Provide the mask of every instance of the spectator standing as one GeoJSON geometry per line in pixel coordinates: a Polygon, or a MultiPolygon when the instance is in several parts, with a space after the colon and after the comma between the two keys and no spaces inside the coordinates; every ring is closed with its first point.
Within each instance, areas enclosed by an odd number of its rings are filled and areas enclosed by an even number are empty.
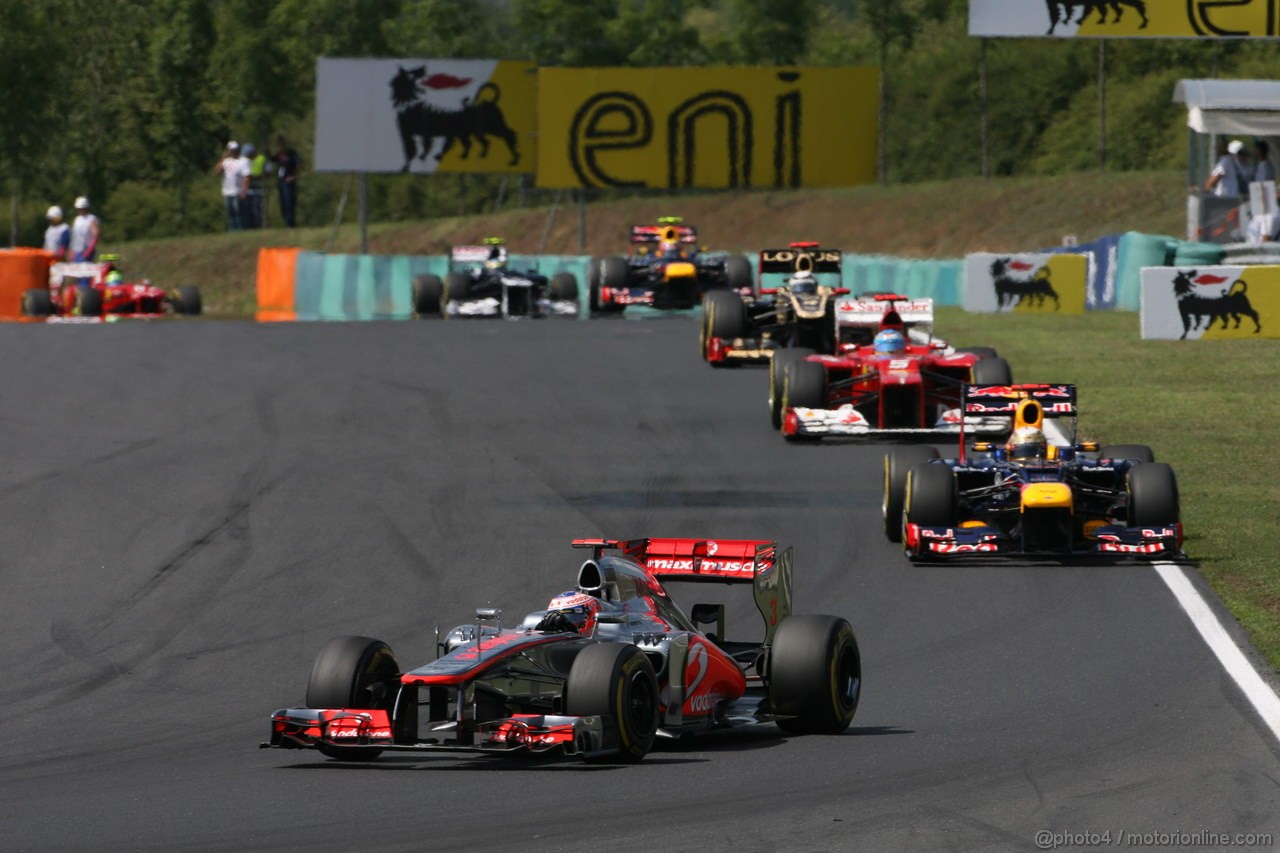
{"type": "Polygon", "coordinates": [[[1249,184],[1253,178],[1253,170],[1247,159],[1244,143],[1239,140],[1232,140],[1227,147],[1227,153],[1220,158],[1205,183],[1204,188],[1213,191],[1216,196],[1234,198],[1247,194],[1249,184]]]}
{"type": "Polygon", "coordinates": [[[96,251],[100,235],[100,219],[91,213],[89,198],[81,196],[75,200],[76,217],[71,227],[69,247],[73,262],[92,262],[96,260],[96,251]]]}
{"type": "Polygon", "coordinates": [[[284,137],[281,135],[277,137],[277,148],[274,156],[282,219],[286,227],[291,228],[295,227],[295,214],[297,187],[297,179],[300,159],[296,151],[288,146],[284,137]]]}
{"type": "Polygon", "coordinates": [[[1276,168],[1269,158],[1269,144],[1264,140],[1256,140],[1255,145],[1255,163],[1253,181],[1258,182],[1275,181],[1277,176],[1276,168]]]}
{"type": "Polygon", "coordinates": [[[246,144],[243,148],[243,154],[249,164],[249,178],[247,203],[248,211],[245,228],[258,229],[264,227],[265,219],[264,179],[268,162],[265,150],[259,151],[253,144],[246,144]]]}
{"type": "Polygon", "coordinates": [[[247,206],[249,175],[249,164],[247,158],[241,157],[239,143],[230,140],[214,170],[215,174],[221,174],[221,190],[227,212],[228,231],[239,231],[245,227],[245,210],[247,206]]]}
{"type": "Polygon", "coordinates": [[[49,224],[45,232],[43,249],[53,254],[55,262],[63,262],[67,260],[71,236],[69,227],[63,220],[63,213],[60,207],[54,205],[49,208],[46,215],[49,224]]]}

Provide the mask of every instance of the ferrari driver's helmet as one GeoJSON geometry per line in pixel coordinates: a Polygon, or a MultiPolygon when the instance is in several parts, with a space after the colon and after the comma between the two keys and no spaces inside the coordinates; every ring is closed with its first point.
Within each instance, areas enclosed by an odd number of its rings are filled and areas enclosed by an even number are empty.
{"type": "Polygon", "coordinates": [[[903,353],[906,349],[906,339],[902,333],[894,329],[886,329],[876,335],[873,342],[875,353],[883,355],[890,355],[903,353]]]}
{"type": "Polygon", "coordinates": [[[1029,459],[1046,458],[1048,445],[1045,435],[1041,429],[1030,426],[1024,426],[1016,429],[1011,436],[1007,445],[1009,459],[1029,459]]]}
{"type": "Polygon", "coordinates": [[[124,284],[124,279],[122,274],[117,270],[112,270],[106,275],[105,282],[108,286],[116,286],[124,284]]]}
{"type": "Polygon", "coordinates": [[[807,270],[802,270],[793,274],[788,281],[788,287],[791,292],[799,294],[811,294],[817,291],[818,284],[812,272],[807,270]]]}
{"type": "Polygon", "coordinates": [[[590,636],[594,631],[598,614],[600,610],[600,600],[586,593],[573,590],[561,593],[551,600],[547,607],[548,616],[555,612],[582,635],[590,636]]]}

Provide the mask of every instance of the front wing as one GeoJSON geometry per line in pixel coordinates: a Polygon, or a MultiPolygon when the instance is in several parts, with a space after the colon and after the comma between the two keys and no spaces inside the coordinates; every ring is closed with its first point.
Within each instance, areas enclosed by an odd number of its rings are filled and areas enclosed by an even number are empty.
{"type": "MultiPolygon", "coordinates": [[[[491,297],[450,301],[445,304],[445,312],[452,317],[496,317],[503,316],[503,308],[501,300],[491,297]]],[[[539,300],[536,311],[530,316],[577,316],[580,308],[576,302],[568,300],[539,300]]]]}
{"type": "Polygon", "coordinates": [[[972,555],[1055,555],[1072,554],[1144,558],[1177,557],[1182,555],[1183,528],[1180,523],[1162,527],[1129,527],[1110,525],[1096,528],[1086,540],[1076,543],[1070,550],[1026,551],[1018,540],[995,527],[987,525],[968,527],[932,527],[906,523],[904,527],[903,544],[908,557],[943,558],[972,555]]]}

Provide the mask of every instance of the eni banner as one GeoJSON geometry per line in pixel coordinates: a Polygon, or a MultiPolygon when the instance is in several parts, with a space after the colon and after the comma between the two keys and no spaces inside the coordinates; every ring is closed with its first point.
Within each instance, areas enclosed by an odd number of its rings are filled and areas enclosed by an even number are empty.
{"type": "Polygon", "coordinates": [[[1088,254],[1023,253],[1002,255],[990,253],[976,253],[966,256],[963,306],[966,311],[978,313],[1009,312],[1061,313],[1084,314],[1092,256],[1088,254]]]}
{"type": "Polygon", "coordinates": [[[1280,337],[1280,266],[1214,266],[1197,268],[1149,267],[1141,270],[1141,336],[1145,339],[1247,339],[1280,337]]]}
{"type": "Polygon", "coordinates": [[[673,188],[833,187],[867,183],[875,178],[879,74],[875,68],[789,68],[708,67],[704,68],[541,68],[538,72],[538,186],[552,188],[606,187],[673,188]]]}
{"type": "Polygon", "coordinates": [[[315,168],[320,171],[443,173],[528,173],[534,169],[535,117],[533,63],[493,60],[383,59],[349,59],[321,57],[317,62],[315,168]]]}
{"type": "Polygon", "coordinates": [[[1073,0],[970,0],[969,35],[981,37],[1138,38],[1194,38],[1205,39],[1274,38],[1280,35],[1280,0],[1073,0]]]}

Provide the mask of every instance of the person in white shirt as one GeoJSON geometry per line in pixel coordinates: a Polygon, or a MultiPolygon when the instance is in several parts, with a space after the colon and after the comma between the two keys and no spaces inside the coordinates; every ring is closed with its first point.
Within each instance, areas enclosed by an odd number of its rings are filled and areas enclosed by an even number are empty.
{"type": "Polygon", "coordinates": [[[61,208],[55,205],[48,208],[47,217],[49,224],[45,232],[43,250],[53,254],[55,262],[65,262],[67,259],[70,241],[70,228],[63,220],[63,213],[61,208]]]}
{"type": "Polygon", "coordinates": [[[1216,196],[1234,198],[1247,194],[1249,184],[1253,178],[1253,170],[1247,159],[1244,143],[1239,140],[1232,140],[1228,145],[1226,154],[1221,157],[1205,182],[1204,189],[1213,191],[1216,196]]]}
{"type": "Polygon", "coordinates": [[[250,160],[240,155],[240,148],[237,142],[230,141],[214,170],[215,174],[221,174],[222,195],[226,206],[229,232],[241,230],[246,226],[246,212],[250,173],[250,160]]]}
{"type": "Polygon", "coordinates": [[[96,251],[100,234],[100,220],[90,212],[90,203],[88,198],[82,196],[76,199],[75,204],[77,215],[71,227],[71,233],[69,246],[73,262],[91,262],[96,260],[96,251]]]}

